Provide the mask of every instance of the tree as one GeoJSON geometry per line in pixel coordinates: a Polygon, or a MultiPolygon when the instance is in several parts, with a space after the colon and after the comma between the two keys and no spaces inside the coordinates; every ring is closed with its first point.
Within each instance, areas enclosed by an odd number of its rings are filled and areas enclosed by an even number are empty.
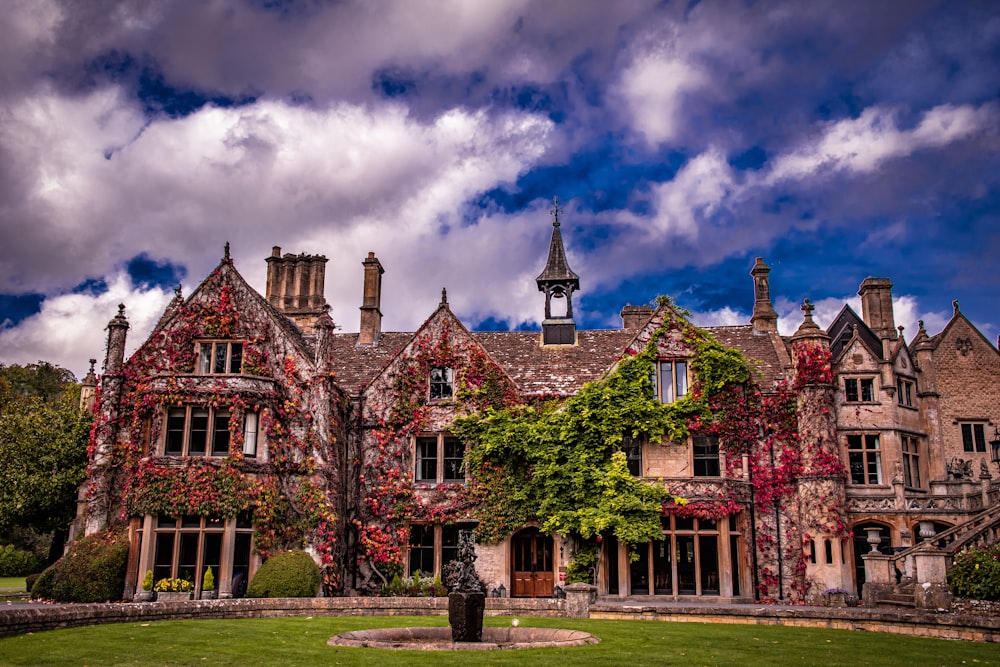
{"type": "Polygon", "coordinates": [[[44,362],[23,367],[15,365],[0,368],[0,535],[18,528],[25,528],[42,533],[55,532],[51,552],[60,552],[67,528],[75,516],[77,491],[86,475],[88,437],[92,416],[78,407],[80,390],[70,372],[44,362]]]}

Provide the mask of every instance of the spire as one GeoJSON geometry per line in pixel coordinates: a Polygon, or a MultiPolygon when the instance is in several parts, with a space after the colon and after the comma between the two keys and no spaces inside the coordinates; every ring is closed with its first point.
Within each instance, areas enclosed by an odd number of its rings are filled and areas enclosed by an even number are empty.
{"type": "Polygon", "coordinates": [[[536,279],[538,290],[545,293],[545,318],[543,322],[543,345],[571,345],[576,343],[576,332],[572,309],[572,292],[580,288],[579,276],[569,268],[562,240],[559,216],[562,210],[559,206],[558,199],[554,198],[554,206],[550,211],[553,217],[553,228],[548,256],[545,268],[536,279]],[[552,317],[552,298],[559,299],[566,298],[566,313],[561,317],[552,317]]]}
{"type": "Polygon", "coordinates": [[[569,268],[560,230],[559,214],[562,210],[558,204],[557,196],[554,200],[554,208],[549,210],[553,217],[553,228],[548,257],[545,269],[536,279],[540,291],[545,291],[544,283],[558,282],[572,285],[572,289],[579,289],[579,276],[569,268]]]}

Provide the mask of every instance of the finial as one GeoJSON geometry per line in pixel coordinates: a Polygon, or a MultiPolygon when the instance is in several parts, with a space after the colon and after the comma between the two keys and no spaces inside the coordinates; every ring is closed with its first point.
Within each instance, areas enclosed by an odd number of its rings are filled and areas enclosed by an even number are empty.
{"type": "Polygon", "coordinates": [[[800,308],[805,314],[805,319],[811,321],[812,319],[812,311],[816,308],[811,302],[809,298],[805,298],[803,304],[800,308]]]}
{"type": "Polygon", "coordinates": [[[559,215],[562,210],[559,206],[558,200],[557,196],[553,197],[554,207],[549,211],[553,216],[553,227],[560,227],[559,215]]]}
{"type": "Polygon", "coordinates": [[[440,306],[444,306],[448,305],[447,294],[446,288],[442,288],[441,299],[440,306]]]}
{"type": "Polygon", "coordinates": [[[953,300],[952,305],[953,305],[954,313],[957,314],[959,313],[959,302],[956,298],[956,300],[953,300]]]}
{"type": "Polygon", "coordinates": [[[116,316],[123,318],[125,317],[125,304],[121,303],[118,306],[118,315],[116,316]]]}
{"type": "Polygon", "coordinates": [[[182,299],[182,285],[178,284],[174,290],[175,294],[175,299],[179,299],[178,300],[182,299]]]}
{"type": "Polygon", "coordinates": [[[89,359],[89,373],[94,373],[95,369],[96,361],[98,361],[94,358],[90,358],[92,359],[89,359]]]}
{"type": "Polygon", "coordinates": [[[224,246],[224,260],[230,260],[230,245],[229,241],[227,241],[224,246]]]}
{"type": "Polygon", "coordinates": [[[903,325],[898,325],[897,328],[900,337],[903,337],[904,327],[903,325]]]}

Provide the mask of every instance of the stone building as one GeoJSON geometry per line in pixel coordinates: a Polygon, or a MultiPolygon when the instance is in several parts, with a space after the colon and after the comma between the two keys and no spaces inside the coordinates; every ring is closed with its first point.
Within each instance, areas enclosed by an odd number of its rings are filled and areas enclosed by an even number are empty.
{"type": "Polygon", "coordinates": [[[326,256],[271,253],[265,295],[257,294],[235,269],[227,249],[219,266],[185,299],[179,290],[149,337],[128,360],[124,356],[128,323],[123,309],[110,321],[106,361],[96,397],[91,473],[81,498],[80,529],[128,528],[131,541],[126,598],[146,573],[191,579],[200,593],[204,570],[212,568],[220,597],[239,596],[263,559],[280,549],[305,546],[322,566],[325,595],[377,591],[393,574],[434,576],[456,554],[458,529],[480,525],[497,500],[466,467],[469,443],[456,435],[456,418],[516,405],[541,406],[579,395],[639,357],[652,368],[644,399],[665,407],[710,394],[699,372],[702,350],[738,350],[746,360],[747,377],[712,394],[714,418],[689,417],[681,437],[647,438],[638,423],[613,440],[632,476],[675,497],[661,506],[657,539],[627,543],[609,529],[591,539],[544,529],[534,507],[514,507],[517,525],[492,522],[492,533],[477,546],[477,569],[492,590],[530,597],[555,595],[585,543],[597,550],[590,572],[600,595],[628,597],[809,600],[832,588],[858,594],[866,574],[861,556],[873,546],[887,552],[909,547],[971,519],[998,501],[989,469],[990,444],[1000,420],[1000,354],[957,308],[945,329],[932,337],[921,327],[909,344],[894,323],[889,279],[869,278],[861,284],[862,316],[846,306],[825,331],[813,322],[808,300],[797,332],[781,337],[770,297],[769,269],[759,257],[752,268],[753,314],[748,325],[696,328],[667,299],[656,306],[624,306],[620,330],[577,330],[571,300],[582,281],[567,262],[557,211],[546,265],[535,282],[545,301],[542,331],[471,332],[450,309],[446,295],[416,332],[382,332],[381,290],[384,268],[373,252],[364,261],[359,333],[336,332],[323,294],[326,256]]]}

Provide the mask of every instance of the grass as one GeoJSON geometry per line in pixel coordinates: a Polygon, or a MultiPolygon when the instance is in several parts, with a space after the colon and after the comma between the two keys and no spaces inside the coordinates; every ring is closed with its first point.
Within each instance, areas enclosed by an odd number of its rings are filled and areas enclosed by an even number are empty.
{"type": "MultiPolygon", "coordinates": [[[[242,667],[261,665],[305,666],[310,665],[441,665],[493,665],[558,664],[562,667],[581,665],[749,665],[820,664],[832,666],[887,665],[1000,665],[1000,649],[997,645],[931,639],[866,632],[762,626],[642,621],[617,621],[535,618],[521,619],[522,627],[553,627],[584,630],[602,638],[597,645],[560,649],[449,653],[327,647],[326,642],[332,635],[349,630],[379,627],[446,625],[446,617],[294,617],[267,619],[173,621],[106,625],[53,631],[0,639],[0,665],[238,665],[242,667]]],[[[487,625],[506,625],[508,618],[487,618],[487,625]]]]}
{"type": "Polygon", "coordinates": [[[0,577],[0,592],[25,592],[25,577],[0,577]]]}

